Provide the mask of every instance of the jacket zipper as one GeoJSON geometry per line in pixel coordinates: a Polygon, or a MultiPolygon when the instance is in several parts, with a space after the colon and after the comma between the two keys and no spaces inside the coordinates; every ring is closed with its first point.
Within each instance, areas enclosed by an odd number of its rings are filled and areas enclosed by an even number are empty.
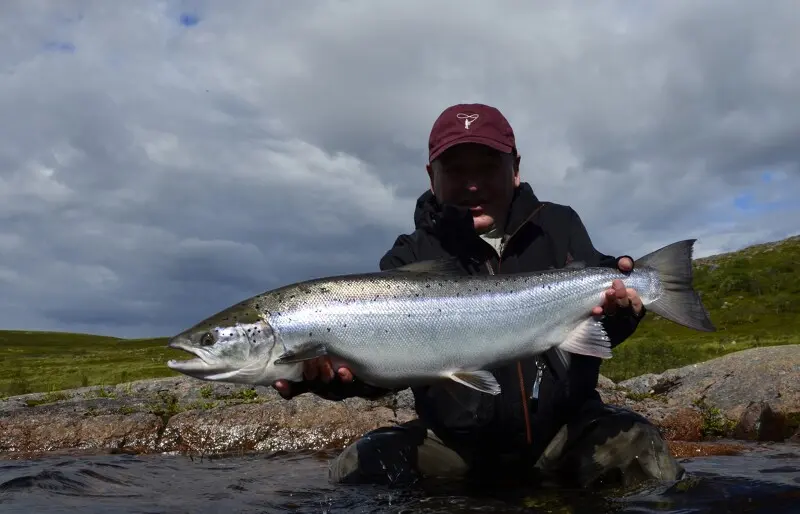
{"type": "Polygon", "coordinates": [[[539,396],[539,391],[541,383],[542,375],[545,366],[543,361],[537,356],[535,359],[537,368],[537,375],[533,385],[531,394],[530,399],[538,402],[539,396]]]}
{"type": "MultiPolygon", "coordinates": [[[[517,371],[519,382],[522,407],[526,431],[526,440],[529,446],[532,444],[532,431],[529,417],[528,400],[524,384],[524,376],[521,361],[517,361],[517,371]]],[[[539,211],[546,204],[542,203],[513,231],[508,237],[503,237],[498,254],[498,265],[497,270],[499,273],[504,251],[508,243],[518,232],[520,228],[530,221],[539,211]]],[[[539,385],[541,381],[541,371],[543,366],[537,356],[536,360],[538,372],[534,384],[534,389],[531,396],[532,398],[535,390],[535,395],[538,401],[539,385]]],[[[491,275],[495,273],[488,258],[485,263],[488,270],[491,275]]]]}

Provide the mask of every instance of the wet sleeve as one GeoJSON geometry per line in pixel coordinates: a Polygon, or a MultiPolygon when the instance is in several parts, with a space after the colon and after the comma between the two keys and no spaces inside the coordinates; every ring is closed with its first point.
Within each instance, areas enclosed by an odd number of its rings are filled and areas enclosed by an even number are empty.
{"type": "MultiPolygon", "coordinates": [[[[570,239],[569,250],[574,260],[586,262],[589,266],[596,266],[617,268],[619,259],[626,256],[616,257],[604,254],[596,249],[593,244],[583,222],[575,211],[571,210],[571,217],[569,231],[570,239]]],[[[620,344],[633,334],[645,313],[644,307],[638,317],[634,313],[632,307],[624,309],[618,310],[614,315],[605,317],[603,323],[611,341],[612,348],[620,344]]]]}
{"type": "MultiPolygon", "coordinates": [[[[333,380],[326,384],[319,379],[298,384],[292,384],[292,396],[308,391],[328,400],[338,401],[352,397],[359,397],[367,399],[376,399],[392,393],[398,392],[405,388],[393,389],[387,389],[371,386],[360,381],[355,376],[353,381],[349,383],[343,383],[337,375],[333,380]]],[[[411,237],[407,235],[401,235],[396,240],[394,244],[379,261],[379,270],[384,271],[402,266],[416,261],[416,256],[413,250],[413,242],[411,237]]]]}

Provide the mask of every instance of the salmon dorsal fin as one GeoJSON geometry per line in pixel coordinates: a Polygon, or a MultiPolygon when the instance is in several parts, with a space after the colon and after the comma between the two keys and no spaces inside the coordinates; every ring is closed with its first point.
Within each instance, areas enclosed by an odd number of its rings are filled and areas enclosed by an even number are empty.
{"type": "Polygon", "coordinates": [[[461,266],[458,257],[448,257],[446,258],[420,261],[412,263],[389,270],[386,272],[397,272],[424,273],[442,275],[466,275],[469,273],[461,266]]]}

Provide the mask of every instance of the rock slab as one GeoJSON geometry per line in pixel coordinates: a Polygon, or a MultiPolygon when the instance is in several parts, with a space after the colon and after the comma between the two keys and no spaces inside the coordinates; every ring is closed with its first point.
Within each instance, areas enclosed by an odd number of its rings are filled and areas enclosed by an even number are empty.
{"type": "MultiPolygon", "coordinates": [[[[413,398],[409,390],[374,402],[356,398],[334,403],[307,393],[286,402],[271,388],[214,384],[184,377],[136,381],[112,387],[91,387],[53,393],[21,395],[0,401],[0,454],[4,457],[25,457],[55,451],[185,452],[199,454],[220,454],[290,450],[340,449],[371,429],[414,419],[413,398]]],[[[800,440],[800,345],[747,350],[700,364],[639,377],[616,384],[602,376],[597,388],[605,402],[633,409],[650,419],[661,430],[676,455],[699,452],[734,451],[735,444],[711,450],[703,441],[729,437],[747,441],[800,440]]]]}
{"type": "Polygon", "coordinates": [[[705,362],[667,371],[660,374],[648,374],[621,382],[617,385],[635,396],[656,396],[664,399],[665,406],[670,409],[692,406],[700,410],[705,418],[705,431],[712,435],[734,436],[742,439],[766,441],[781,441],[791,437],[800,424],[800,345],[753,348],[733,353],[705,362]]]}

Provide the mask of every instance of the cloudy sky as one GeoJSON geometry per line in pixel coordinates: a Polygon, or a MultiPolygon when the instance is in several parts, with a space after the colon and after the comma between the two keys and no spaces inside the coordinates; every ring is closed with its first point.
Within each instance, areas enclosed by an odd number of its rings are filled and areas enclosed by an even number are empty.
{"type": "Polygon", "coordinates": [[[484,102],[500,107],[514,126],[523,158],[522,173],[542,199],[571,204],[582,216],[598,248],[607,253],[638,255],[679,239],[696,237],[699,256],[800,233],[800,30],[800,12],[793,1],[620,2],[426,1],[142,1],[133,2],[8,0],[0,5],[0,318],[0,328],[73,330],[133,337],[169,335],[245,297],[285,283],[328,274],[372,270],[399,233],[412,231],[414,201],[428,186],[424,170],[428,132],[438,113],[453,102],[484,102]]]}

